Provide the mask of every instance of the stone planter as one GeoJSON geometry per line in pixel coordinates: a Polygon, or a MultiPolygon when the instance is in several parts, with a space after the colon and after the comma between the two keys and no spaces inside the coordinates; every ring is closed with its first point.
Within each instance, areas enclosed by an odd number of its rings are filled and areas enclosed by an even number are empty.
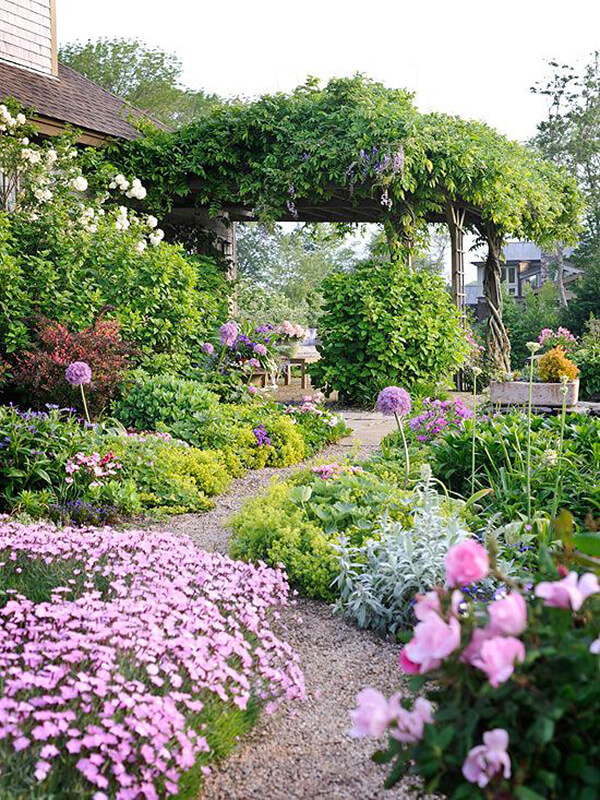
{"type": "MultiPolygon", "coordinates": [[[[524,406],[528,405],[529,383],[524,381],[511,381],[507,382],[490,382],[490,400],[492,404],[505,406],[512,405],[520,405],[524,406]]],[[[562,383],[550,383],[534,382],[532,386],[532,405],[537,407],[562,408],[563,402],[562,383]]],[[[566,408],[572,408],[577,404],[579,391],[579,378],[567,383],[566,408]]]]}

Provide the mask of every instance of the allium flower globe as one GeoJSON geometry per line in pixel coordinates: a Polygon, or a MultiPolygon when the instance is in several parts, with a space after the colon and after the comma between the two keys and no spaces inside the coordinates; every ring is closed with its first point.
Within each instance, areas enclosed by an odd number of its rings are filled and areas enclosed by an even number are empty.
{"type": "Polygon", "coordinates": [[[407,391],[399,387],[393,386],[388,386],[379,393],[377,400],[377,409],[383,414],[387,416],[396,415],[402,417],[407,416],[411,410],[411,398],[407,391]]]}
{"type": "Polygon", "coordinates": [[[220,327],[219,332],[222,345],[229,347],[233,346],[238,336],[239,330],[237,324],[234,322],[227,322],[220,327]]]}
{"type": "Polygon", "coordinates": [[[92,372],[90,366],[85,362],[78,361],[70,363],[65,372],[65,377],[68,383],[74,386],[79,386],[90,383],[92,378],[92,372]]]}
{"type": "Polygon", "coordinates": [[[208,355],[213,355],[214,353],[214,347],[210,342],[206,342],[202,344],[201,348],[204,353],[208,355]]]}

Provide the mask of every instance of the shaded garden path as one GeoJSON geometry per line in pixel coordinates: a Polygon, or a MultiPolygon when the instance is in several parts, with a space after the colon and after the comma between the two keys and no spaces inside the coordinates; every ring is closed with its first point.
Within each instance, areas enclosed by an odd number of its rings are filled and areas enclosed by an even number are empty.
{"type": "MultiPolygon", "coordinates": [[[[310,697],[304,704],[294,704],[280,709],[273,715],[263,714],[256,727],[244,737],[238,749],[212,771],[205,784],[201,800],[365,800],[409,798],[406,790],[383,791],[384,770],[370,762],[369,757],[374,748],[373,742],[352,740],[347,734],[350,724],[349,712],[355,705],[355,695],[367,685],[376,686],[388,695],[398,690],[401,676],[398,666],[398,647],[343,621],[323,602],[299,599],[297,606],[285,610],[280,621],[283,635],[300,654],[310,697]]],[[[227,527],[228,518],[250,497],[266,486],[275,475],[286,475],[306,465],[299,465],[284,469],[266,469],[251,473],[234,483],[229,493],[218,498],[216,508],[204,515],[184,515],[173,520],[169,529],[189,534],[202,548],[227,551],[230,532],[227,527]]],[[[328,461],[352,453],[365,455],[379,445],[382,437],[393,428],[393,422],[375,413],[349,411],[344,414],[355,435],[320,453],[315,460],[328,461]]]]}

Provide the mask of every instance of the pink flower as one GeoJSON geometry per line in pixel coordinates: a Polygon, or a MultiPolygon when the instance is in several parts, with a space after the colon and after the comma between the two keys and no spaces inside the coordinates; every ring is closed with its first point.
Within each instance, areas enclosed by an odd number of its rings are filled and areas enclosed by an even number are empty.
{"type": "Polygon", "coordinates": [[[446,579],[450,586],[466,585],[484,579],[489,573],[489,558],[487,552],[483,546],[472,539],[468,539],[452,548],[448,551],[445,561],[446,579]]]}
{"type": "Polygon", "coordinates": [[[515,663],[523,663],[525,656],[525,649],[523,643],[515,637],[493,636],[480,644],[479,654],[471,659],[471,664],[485,672],[488,676],[490,684],[495,688],[506,681],[513,674],[515,663]]]}
{"type": "Polygon", "coordinates": [[[414,708],[410,711],[404,708],[401,703],[401,695],[398,693],[390,698],[389,705],[389,715],[393,726],[390,731],[390,736],[404,743],[414,743],[422,739],[425,724],[430,724],[434,723],[433,714],[433,706],[424,698],[419,698],[415,701],[414,708]]]}
{"type": "Polygon", "coordinates": [[[248,393],[252,395],[256,394],[258,391],[257,387],[253,386],[254,385],[249,385],[247,388],[248,393]]]}
{"type": "Polygon", "coordinates": [[[351,712],[353,726],[349,733],[352,738],[379,737],[384,733],[390,721],[388,702],[381,692],[373,688],[364,688],[357,696],[357,708],[351,712]]]}
{"type": "Polygon", "coordinates": [[[509,742],[509,737],[506,730],[498,728],[484,733],[483,738],[484,744],[470,750],[462,768],[463,775],[469,782],[478,784],[479,788],[483,788],[501,771],[507,780],[511,775],[511,763],[507,750],[509,742]]]}
{"type": "Polygon", "coordinates": [[[404,658],[409,660],[413,664],[419,664],[419,673],[424,673],[436,668],[440,665],[441,661],[457,649],[460,643],[460,624],[456,618],[451,618],[449,622],[445,622],[438,614],[431,613],[422,621],[416,625],[412,639],[404,648],[404,658]]]}
{"type": "Polygon", "coordinates": [[[440,612],[440,599],[438,593],[431,591],[423,595],[419,594],[415,595],[414,616],[420,621],[424,621],[427,617],[433,613],[439,616],[440,612]]]}
{"type": "Polygon", "coordinates": [[[545,605],[550,607],[569,608],[575,611],[580,609],[587,597],[600,592],[600,587],[597,576],[592,573],[587,573],[578,578],[577,572],[572,571],[562,580],[551,582],[542,582],[535,587],[535,595],[545,600],[545,605]]]}
{"type": "Polygon", "coordinates": [[[490,630],[497,634],[513,636],[517,636],[524,631],[527,625],[527,608],[524,598],[518,592],[512,592],[504,598],[499,599],[491,603],[488,609],[490,621],[488,626],[490,630]]]}
{"type": "Polygon", "coordinates": [[[420,665],[416,663],[411,661],[406,654],[405,649],[406,648],[402,648],[399,658],[401,670],[406,674],[418,674],[420,671],[420,665]]]}
{"type": "Polygon", "coordinates": [[[599,637],[591,644],[589,649],[592,654],[600,655],[600,637],[599,637]]]}

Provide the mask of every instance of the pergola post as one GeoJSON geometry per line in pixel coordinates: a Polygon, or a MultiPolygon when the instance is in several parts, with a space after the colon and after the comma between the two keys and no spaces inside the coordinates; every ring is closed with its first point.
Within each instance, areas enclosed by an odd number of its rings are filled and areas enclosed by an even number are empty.
{"type": "Polygon", "coordinates": [[[451,271],[452,293],[453,300],[461,315],[462,320],[466,321],[465,269],[465,258],[464,243],[465,221],[466,212],[450,202],[447,207],[447,222],[450,234],[451,248],[451,271]]]}
{"type": "Polygon", "coordinates": [[[484,293],[489,311],[488,330],[488,354],[492,374],[503,375],[510,372],[511,366],[510,356],[511,346],[502,318],[501,264],[503,237],[492,225],[487,225],[481,228],[481,232],[488,243],[488,252],[485,265],[484,280],[484,293]]]}

